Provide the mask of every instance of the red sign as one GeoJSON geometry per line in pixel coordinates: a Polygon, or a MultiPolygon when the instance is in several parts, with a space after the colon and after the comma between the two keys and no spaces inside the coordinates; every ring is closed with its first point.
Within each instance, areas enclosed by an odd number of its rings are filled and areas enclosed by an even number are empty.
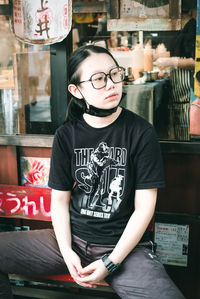
{"type": "Polygon", "coordinates": [[[51,219],[50,211],[51,193],[51,189],[46,188],[32,187],[19,186],[7,185],[0,185],[0,217],[19,217],[39,220],[43,220],[50,221],[51,219]]]}

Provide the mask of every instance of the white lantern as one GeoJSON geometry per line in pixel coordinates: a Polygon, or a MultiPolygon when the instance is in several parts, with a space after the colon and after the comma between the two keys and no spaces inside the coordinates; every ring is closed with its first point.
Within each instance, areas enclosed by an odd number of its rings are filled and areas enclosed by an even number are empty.
{"type": "Polygon", "coordinates": [[[62,41],[68,34],[70,32],[72,24],[72,0],[13,0],[12,27],[12,29],[17,39],[23,42],[30,44],[51,44],[62,41]]]}

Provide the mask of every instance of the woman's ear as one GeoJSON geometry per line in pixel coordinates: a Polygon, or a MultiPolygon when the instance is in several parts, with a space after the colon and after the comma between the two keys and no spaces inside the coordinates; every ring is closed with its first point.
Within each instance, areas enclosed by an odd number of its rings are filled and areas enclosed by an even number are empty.
{"type": "Polygon", "coordinates": [[[82,99],[83,97],[77,86],[73,84],[69,84],[68,86],[68,90],[73,96],[77,98],[82,99]]]}

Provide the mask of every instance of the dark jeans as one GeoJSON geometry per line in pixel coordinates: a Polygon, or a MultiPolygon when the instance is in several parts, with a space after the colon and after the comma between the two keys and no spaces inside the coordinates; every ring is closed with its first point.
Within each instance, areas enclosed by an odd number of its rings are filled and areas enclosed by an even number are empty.
{"type": "MultiPolygon", "coordinates": [[[[0,233],[0,299],[11,299],[12,295],[8,275],[12,273],[21,274],[28,276],[37,275],[46,275],[67,273],[68,271],[58,247],[54,233],[52,229],[42,229],[44,230],[23,231],[0,233]]],[[[113,275],[106,277],[106,280],[120,297],[126,299],[130,298],[167,299],[183,299],[184,297],[176,287],[165,271],[163,266],[157,259],[154,253],[149,249],[142,246],[138,246],[133,250],[123,262],[119,271],[113,275]]],[[[103,254],[110,253],[113,249],[114,245],[101,245],[88,243],[73,235],[73,248],[81,258],[83,267],[91,262],[102,257],[103,254]]]]}

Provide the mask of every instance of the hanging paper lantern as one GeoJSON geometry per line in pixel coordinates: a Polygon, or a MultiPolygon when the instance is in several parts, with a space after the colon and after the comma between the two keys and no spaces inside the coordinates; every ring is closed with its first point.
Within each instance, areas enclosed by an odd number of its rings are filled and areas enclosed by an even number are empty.
{"type": "Polygon", "coordinates": [[[68,34],[70,32],[72,24],[72,0],[57,0],[59,1],[51,0],[13,0],[13,10],[11,22],[12,24],[12,29],[17,39],[23,42],[31,44],[51,44],[62,41],[68,34]]]}

